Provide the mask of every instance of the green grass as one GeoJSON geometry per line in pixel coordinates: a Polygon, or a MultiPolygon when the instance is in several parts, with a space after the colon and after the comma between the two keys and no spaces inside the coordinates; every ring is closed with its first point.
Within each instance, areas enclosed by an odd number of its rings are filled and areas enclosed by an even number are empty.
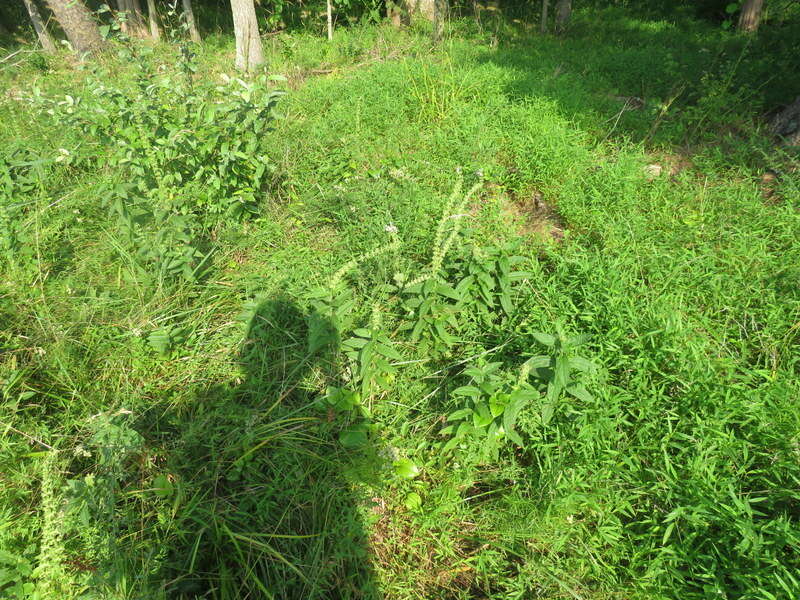
{"type": "MultiPolygon", "coordinates": [[[[0,595],[13,598],[569,598],[789,599],[800,595],[800,418],[795,406],[800,393],[800,202],[796,157],[764,137],[758,114],[797,94],[796,81],[764,79],[792,61],[789,25],[749,42],[697,22],[656,23],[609,11],[580,17],[566,39],[542,37],[507,23],[481,30],[460,21],[442,48],[432,49],[424,32],[398,32],[382,27],[340,29],[333,44],[299,32],[269,38],[270,71],[286,75],[288,91],[266,151],[277,172],[250,220],[215,223],[203,235],[215,252],[198,282],[152,275],[103,205],[107,186],[128,176],[95,163],[44,162],[16,178],[0,231],[15,243],[0,257],[0,428],[0,595]],[[477,446],[443,452],[443,418],[463,405],[453,389],[468,382],[463,367],[497,360],[510,378],[530,356],[546,351],[535,334],[560,329],[590,337],[581,354],[600,367],[585,382],[589,397],[563,396],[545,425],[539,399],[522,410],[516,426],[525,446],[503,443],[497,458],[480,458],[477,446]],[[467,304],[450,347],[434,337],[413,341],[394,293],[381,287],[400,272],[417,278],[430,262],[439,225],[456,179],[476,182],[479,170],[484,184],[457,221],[463,228],[446,260],[444,275],[455,285],[477,248],[512,246],[528,276],[514,285],[510,312],[467,304]],[[341,434],[364,423],[358,413],[318,407],[327,387],[354,385],[350,359],[335,346],[309,347],[309,338],[336,325],[314,296],[345,263],[390,243],[389,224],[397,226],[401,247],[360,263],[343,276],[354,302],[353,325],[384,331],[403,358],[361,397],[370,414],[367,445],[343,448],[341,434]],[[768,191],[759,179],[766,166],[783,174],[768,191]],[[411,459],[420,473],[406,479],[398,458],[411,459]],[[644,167],[663,164],[663,175],[649,179],[644,167]],[[645,100],[638,110],[620,110],[634,96],[645,100]]],[[[89,74],[56,59],[32,56],[0,74],[9,91],[0,102],[0,158],[55,159],[60,148],[102,154],[89,138],[36,112],[25,99],[35,84],[46,94],[87,95],[89,74]]],[[[231,73],[232,42],[220,36],[198,49],[199,81],[231,73]]],[[[133,91],[136,68],[106,56],[116,86],[133,91]]],[[[152,60],[172,64],[175,50],[160,45],[152,60]]]]}

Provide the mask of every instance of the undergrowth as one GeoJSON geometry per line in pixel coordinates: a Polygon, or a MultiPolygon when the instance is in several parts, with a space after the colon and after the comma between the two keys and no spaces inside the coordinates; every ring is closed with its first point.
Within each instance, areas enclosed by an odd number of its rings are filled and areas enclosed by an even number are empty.
{"type": "Polygon", "coordinates": [[[759,95],[763,41],[744,42],[734,34],[627,17],[591,22],[581,17],[566,38],[532,37],[520,25],[454,23],[461,35],[432,50],[425,36],[376,26],[340,30],[332,45],[300,33],[273,37],[269,63],[286,77],[239,80],[225,73],[227,41],[214,40],[192,52],[122,43],[121,54],[77,71],[55,59],[36,59],[3,77],[11,90],[0,103],[5,130],[0,136],[0,428],[0,595],[11,598],[718,598],[789,599],[800,595],[798,358],[800,303],[796,157],[764,138],[756,113],[773,91],[759,95]],[[766,165],[778,174],[767,188],[760,177],[766,165]]]}

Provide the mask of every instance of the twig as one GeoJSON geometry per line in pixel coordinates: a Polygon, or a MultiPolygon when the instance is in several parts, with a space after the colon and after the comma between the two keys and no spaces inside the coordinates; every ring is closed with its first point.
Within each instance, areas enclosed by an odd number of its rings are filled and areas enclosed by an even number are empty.
{"type": "Polygon", "coordinates": [[[45,443],[22,431],[21,431],[10,425],[0,422],[0,424],[4,425],[8,429],[25,437],[31,441],[39,444],[50,450],[54,450],[53,447],[45,443]]]}
{"type": "Polygon", "coordinates": [[[18,51],[13,52],[2,59],[0,59],[0,63],[2,63],[20,53],[25,49],[20,48],[22,49],[16,50],[18,51]]]}

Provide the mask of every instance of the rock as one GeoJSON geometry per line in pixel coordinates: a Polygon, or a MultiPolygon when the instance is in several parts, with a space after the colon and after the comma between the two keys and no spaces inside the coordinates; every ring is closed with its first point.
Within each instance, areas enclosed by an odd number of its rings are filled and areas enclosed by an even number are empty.
{"type": "Polygon", "coordinates": [[[661,175],[663,169],[661,165],[657,164],[650,164],[645,166],[643,170],[648,181],[652,181],[653,180],[661,175]]]}

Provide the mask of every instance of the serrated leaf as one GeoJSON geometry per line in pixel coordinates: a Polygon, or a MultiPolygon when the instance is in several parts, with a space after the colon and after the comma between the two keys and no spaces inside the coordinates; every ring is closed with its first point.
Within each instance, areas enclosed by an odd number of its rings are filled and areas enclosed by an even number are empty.
{"type": "Polygon", "coordinates": [[[473,412],[473,423],[475,427],[485,427],[493,422],[494,418],[493,418],[489,409],[486,405],[481,403],[476,408],[476,412],[473,412]]]}
{"type": "Polygon", "coordinates": [[[506,408],[505,404],[501,402],[494,401],[489,403],[489,407],[492,417],[497,417],[503,414],[506,408]]]}
{"type": "Polygon", "coordinates": [[[481,390],[476,387],[467,385],[469,386],[462,386],[455,389],[451,392],[452,395],[461,396],[466,396],[474,398],[478,398],[481,394],[481,390]]]}
{"type": "Polygon", "coordinates": [[[553,335],[540,332],[535,332],[531,335],[540,343],[546,346],[551,347],[555,345],[557,339],[553,335]]]}
{"type": "Polygon", "coordinates": [[[567,340],[567,345],[571,347],[577,347],[582,345],[589,341],[591,337],[589,334],[579,334],[572,337],[567,340]]]}
{"type": "Polygon", "coordinates": [[[456,436],[451,439],[443,446],[442,451],[446,453],[447,452],[448,452],[454,448],[458,445],[460,441],[460,437],[456,436]]]}
{"type": "Polygon", "coordinates": [[[550,367],[551,363],[551,357],[544,355],[538,355],[529,359],[525,362],[532,370],[535,369],[550,367]]]}
{"type": "Polygon", "coordinates": [[[404,359],[401,354],[391,346],[384,344],[378,344],[377,348],[379,352],[390,359],[400,361],[404,359]]]}
{"type": "Polygon", "coordinates": [[[499,297],[501,305],[503,309],[507,315],[511,316],[513,312],[513,305],[511,301],[510,295],[507,293],[502,293],[499,297]]]}
{"type": "Polygon", "coordinates": [[[550,422],[554,413],[554,404],[550,402],[542,404],[541,415],[542,425],[545,426],[550,422]]]}
{"type": "Polygon", "coordinates": [[[570,357],[569,362],[570,368],[575,369],[582,372],[590,373],[597,370],[597,365],[594,363],[584,358],[580,357],[570,357]]]}
{"type": "Polygon", "coordinates": [[[439,282],[436,288],[437,293],[457,301],[461,300],[462,296],[453,288],[449,285],[441,282],[439,282]]]}
{"type": "Polygon", "coordinates": [[[508,438],[511,441],[520,447],[524,447],[523,441],[519,434],[512,428],[505,427],[505,434],[508,438]]]}

